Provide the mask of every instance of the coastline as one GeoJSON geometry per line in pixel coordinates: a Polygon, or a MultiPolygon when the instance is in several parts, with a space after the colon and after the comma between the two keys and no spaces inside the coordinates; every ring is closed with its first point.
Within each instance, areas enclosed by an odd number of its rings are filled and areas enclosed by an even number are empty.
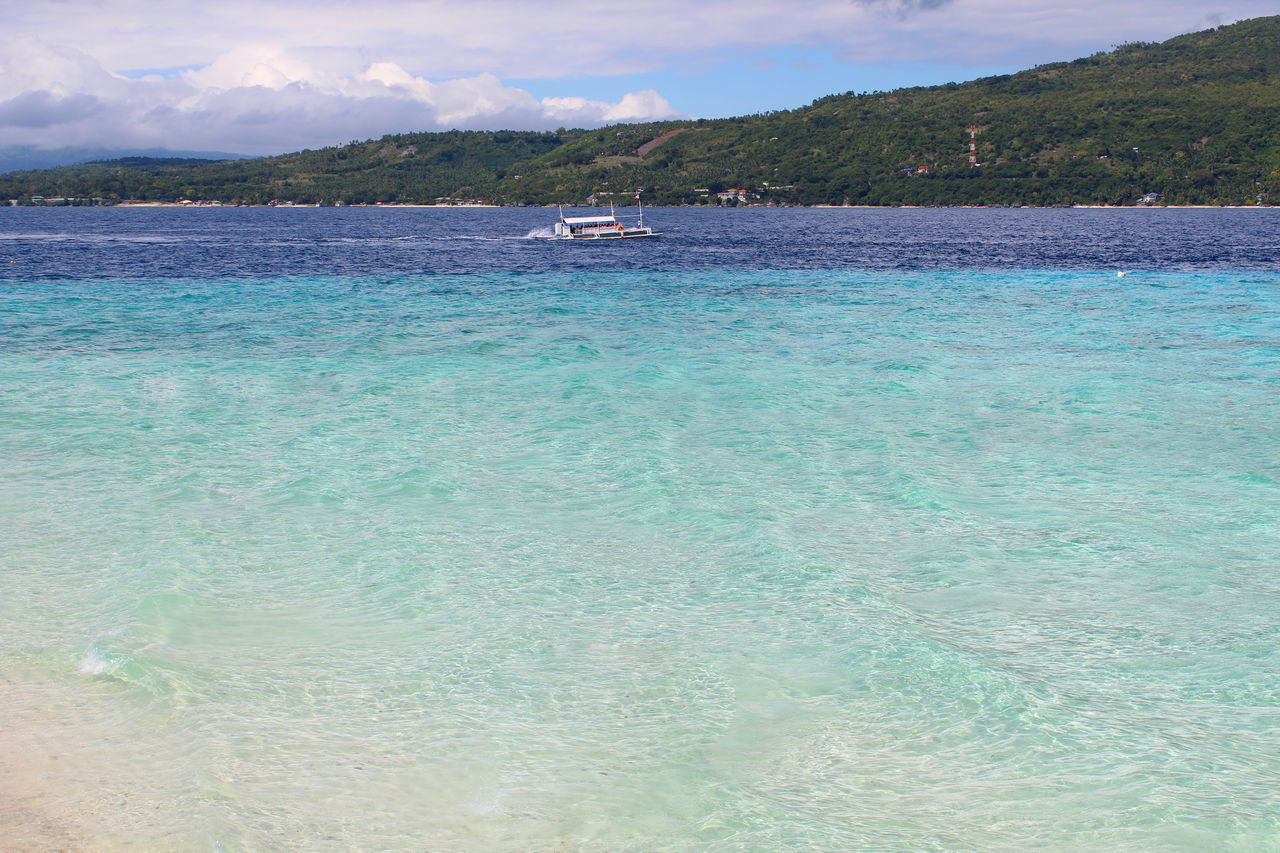
{"type": "MultiPolygon", "coordinates": [[[[936,207],[911,205],[779,205],[748,204],[736,206],[747,209],[898,210],[1155,210],[1280,210],[1280,205],[1097,205],[1084,204],[1047,206],[1031,205],[1010,206],[1002,205],[961,205],[936,207]]],[[[193,203],[145,201],[95,206],[121,208],[241,208],[308,209],[325,208],[394,209],[450,209],[471,210],[476,209],[555,208],[554,204],[528,205],[470,204],[463,205],[400,203],[358,204],[286,204],[240,205],[220,203],[193,203]]],[[[715,205],[655,205],[647,207],[658,209],[725,209],[715,205]]],[[[10,205],[16,207],[73,207],[77,205],[10,205]]],[[[565,204],[566,207],[593,207],[585,204],[565,204]]]]}
{"type": "MultiPolygon", "coordinates": [[[[268,208],[291,209],[340,208],[372,208],[376,209],[399,208],[459,208],[464,209],[487,208],[501,208],[507,206],[487,204],[470,204],[464,205],[392,203],[366,204],[280,204],[242,205],[217,202],[147,202],[122,202],[112,205],[96,205],[103,207],[149,208],[160,207],[189,208],[268,208]]],[[[28,205],[32,206],[71,206],[69,205],[28,205]]]]}

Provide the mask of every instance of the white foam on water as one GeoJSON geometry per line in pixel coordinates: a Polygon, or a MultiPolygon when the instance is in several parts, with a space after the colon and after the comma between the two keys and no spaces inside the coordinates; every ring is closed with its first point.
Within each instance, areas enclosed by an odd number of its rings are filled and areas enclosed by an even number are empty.
{"type": "Polygon", "coordinates": [[[91,675],[107,675],[115,672],[123,662],[122,659],[111,655],[100,648],[96,640],[89,645],[81,659],[79,667],[80,672],[91,675]]]}

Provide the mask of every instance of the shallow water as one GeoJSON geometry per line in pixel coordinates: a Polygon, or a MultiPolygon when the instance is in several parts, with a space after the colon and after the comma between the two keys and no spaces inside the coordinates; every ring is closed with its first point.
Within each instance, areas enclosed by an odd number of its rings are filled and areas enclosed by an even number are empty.
{"type": "Polygon", "coordinates": [[[587,246],[522,239],[547,220],[547,211],[323,211],[0,210],[0,328],[0,663],[13,764],[48,781],[20,804],[87,849],[797,850],[898,849],[1274,849],[1280,838],[1274,780],[1280,772],[1280,284],[1271,211],[650,211],[651,224],[678,227],[661,240],[587,246]]]}

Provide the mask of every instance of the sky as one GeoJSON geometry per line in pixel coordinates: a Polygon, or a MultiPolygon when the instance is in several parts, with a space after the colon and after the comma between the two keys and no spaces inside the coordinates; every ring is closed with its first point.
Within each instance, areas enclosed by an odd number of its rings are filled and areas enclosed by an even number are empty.
{"type": "Polygon", "coordinates": [[[462,129],[547,130],[649,120],[731,116],[798,107],[829,94],[956,82],[1084,56],[1130,41],[1151,41],[1276,12],[1274,0],[1051,0],[654,0],[630,3],[398,0],[0,0],[0,146],[160,148],[260,155],[337,145],[392,133],[462,129]]]}

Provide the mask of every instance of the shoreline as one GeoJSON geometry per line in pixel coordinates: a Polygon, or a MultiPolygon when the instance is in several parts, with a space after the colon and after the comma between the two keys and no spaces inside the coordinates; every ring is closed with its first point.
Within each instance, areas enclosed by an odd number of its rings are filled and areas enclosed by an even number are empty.
{"type": "MultiPolygon", "coordinates": [[[[793,210],[1092,210],[1280,210],[1280,205],[1103,205],[1085,204],[1044,206],[1026,205],[966,205],[944,206],[896,205],[777,205],[747,204],[732,208],[793,210]]],[[[391,203],[367,204],[277,204],[243,205],[220,203],[191,203],[148,201],[132,201],[106,205],[0,205],[0,207],[24,207],[55,208],[64,207],[209,209],[207,208],[254,209],[453,209],[464,210],[487,209],[542,209],[557,208],[557,204],[525,205],[474,204],[457,205],[441,204],[391,203]]],[[[701,209],[718,210],[731,209],[714,205],[653,205],[653,209],[701,209]]],[[[583,204],[570,204],[563,207],[582,208],[601,207],[583,204]]]]}
{"type": "MultiPolygon", "coordinates": [[[[149,202],[122,202],[111,205],[92,205],[99,207],[126,207],[130,208],[145,207],[202,208],[264,208],[287,209],[348,208],[371,208],[376,209],[399,208],[455,208],[464,209],[487,208],[501,208],[507,206],[501,205],[479,204],[458,205],[402,203],[368,204],[264,204],[248,205],[206,202],[183,203],[179,202],[149,202]]],[[[74,205],[24,205],[28,206],[48,206],[53,207],[74,205]]]]}
{"type": "Polygon", "coordinates": [[[0,750],[0,833],[6,840],[5,850],[29,852],[55,850],[73,853],[89,849],[85,821],[100,817],[84,799],[72,790],[77,787],[76,772],[80,769],[74,751],[75,736],[82,738],[91,730],[83,715],[76,715],[74,698],[67,695],[64,686],[29,674],[19,680],[11,675],[0,679],[7,695],[0,707],[4,748],[0,750]]]}

